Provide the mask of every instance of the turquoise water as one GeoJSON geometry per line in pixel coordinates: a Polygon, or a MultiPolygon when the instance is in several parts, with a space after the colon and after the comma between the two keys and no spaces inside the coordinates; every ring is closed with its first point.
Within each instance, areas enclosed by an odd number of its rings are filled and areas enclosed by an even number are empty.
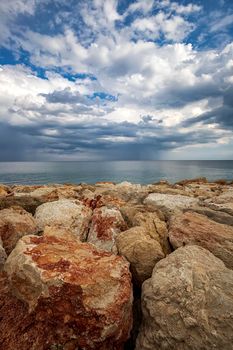
{"type": "Polygon", "coordinates": [[[95,162],[88,162],[0,162],[0,183],[11,184],[37,184],[60,183],[78,183],[82,182],[89,183],[94,183],[98,181],[112,181],[116,182],[127,181],[134,183],[146,184],[155,182],[161,179],[165,179],[172,183],[182,179],[199,177],[204,176],[211,180],[222,179],[233,180],[233,161],[117,161],[95,162]]]}

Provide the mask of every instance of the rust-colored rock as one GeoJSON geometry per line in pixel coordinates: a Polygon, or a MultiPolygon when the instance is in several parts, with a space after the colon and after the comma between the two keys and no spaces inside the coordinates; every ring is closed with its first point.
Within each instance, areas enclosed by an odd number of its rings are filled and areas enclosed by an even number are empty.
{"type": "Polygon", "coordinates": [[[19,207],[11,207],[11,208],[0,210],[0,236],[2,240],[6,253],[9,254],[15,246],[17,242],[22,236],[32,234],[37,234],[37,228],[36,223],[32,215],[23,209],[19,207]]]}
{"type": "Polygon", "coordinates": [[[223,261],[228,268],[233,268],[233,227],[215,222],[216,221],[211,220],[205,216],[194,212],[187,212],[180,215],[176,215],[171,219],[169,231],[169,238],[172,245],[174,249],[186,245],[198,245],[203,247],[207,249],[223,261]]]}
{"type": "Polygon", "coordinates": [[[93,244],[99,248],[106,251],[117,253],[117,247],[116,249],[115,239],[118,233],[126,229],[127,227],[120,212],[117,208],[110,208],[103,206],[103,207],[95,209],[93,213],[92,220],[87,240],[88,242],[93,244]]]}
{"type": "Polygon", "coordinates": [[[84,205],[78,200],[61,199],[53,202],[44,203],[36,209],[35,217],[39,230],[43,231],[46,226],[57,226],[61,227],[66,228],[72,231],[80,240],[85,241],[92,212],[90,208],[84,205]]]}
{"type": "MultiPolygon", "coordinates": [[[[100,251],[90,244],[67,240],[51,236],[25,236],[18,243],[16,247],[7,260],[5,268],[14,295],[26,305],[28,309],[18,303],[13,302],[14,308],[18,309],[19,316],[9,324],[9,316],[1,312],[2,325],[4,332],[1,345],[4,350],[21,349],[27,350],[52,349],[55,344],[60,344],[64,349],[97,350],[123,350],[123,344],[128,338],[132,323],[132,297],[131,276],[129,270],[129,265],[123,257],[100,251]],[[39,327],[46,337],[42,338],[40,334],[34,333],[32,340],[27,335],[32,327],[36,332],[39,327]],[[25,334],[24,326],[25,322],[30,324],[25,334]],[[4,316],[5,318],[9,328],[4,328],[4,316]],[[20,328],[18,322],[22,323],[20,328]]],[[[11,305],[12,300],[7,311],[16,314],[11,305]]]]}

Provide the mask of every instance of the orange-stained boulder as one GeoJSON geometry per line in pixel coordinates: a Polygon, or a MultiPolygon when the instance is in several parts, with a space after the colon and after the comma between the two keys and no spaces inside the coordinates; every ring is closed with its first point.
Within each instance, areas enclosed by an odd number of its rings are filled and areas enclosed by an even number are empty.
{"type": "Polygon", "coordinates": [[[30,234],[37,234],[37,229],[35,221],[32,215],[20,207],[12,207],[6,209],[0,210],[0,236],[2,240],[6,253],[9,254],[15,246],[17,242],[22,236],[30,234]]]}
{"type": "Polygon", "coordinates": [[[126,224],[122,216],[120,211],[116,208],[109,208],[103,205],[103,207],[95,209],[93,213],[92,220],[87,240],[88,242],[93,244],[99,248],[106,251],[117,253],[116,242],[115,244],[115,239],[118,233],[119,233],[127,228],[126,224]]]}
{"type": "MultiPolygon", "coordinates": [[[[39,333],[34,340],[35,346],[18,330],[19,334],[12,333],[8,328],[8,335],[3,336],[3,348],[9,350],[13,348],[5,346],[11,342],[10,336],[13,336],[15,349],[21,349],[20,344],[23,338],[25,344],[23,349],[53,349],[54,344],[60,344],[65,350],[68,343],[67,349],[72,350],[78,349],[83,350],[118,350],[123,349],[123,344],[128,338],[132,323],[132,296],[131,275],[129,271],[129,263],[122,257],[98,250],[91,244],[59,238],[54,236],[25,236],[19,242],[6,261],[5,268],[13,292],[16,297],[28,306],[28,317],[32,317],[31,327],[37,328],[39,322],[43,322],[46,326],[47,337],[39,341],[44,343],[38,345],[39,333]]],[[[21,315],[22,331],[25,315],[21,315]]]]}
{"type": "Polygon", "coordinates": [[[43,231],[46,226],[61,226],[59,227],[67,228],[75,234],[80,240],[85,241],[91,216],[92,214],[92,210],[77,200],[59,199],[61,200],[45,203],[43,204],[36,209],[35,217],[39,230],[43,231]]]}

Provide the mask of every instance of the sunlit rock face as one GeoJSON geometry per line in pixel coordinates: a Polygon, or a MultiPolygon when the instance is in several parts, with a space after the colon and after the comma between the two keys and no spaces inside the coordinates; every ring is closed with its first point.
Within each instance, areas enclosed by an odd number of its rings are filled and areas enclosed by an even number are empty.
{"type": "Polygon", "coordinates": [[[231,350],[233,341],[233,271],[227,268],[222,261],[217,258],[207,250],[201,247],[195,246],[187,246],[180,248],[156,264],[151,278],[144,282],[142,292],[142,302],[143,320],[137,342],[136,350],[159,350],[163,349],[186,350],[196,350],[203,349],[207,350],[218,349],[231,350]]]}
{"type": "Polygon", "coordinates": [[[63,227],[68,229],[72,231],[78,236],[81,241],[85,241],[87,235],[89,224],[92,214],[92,210],[79,201],[77,200],[63,199],[59,199],[61,200],[45,203],[43,204],[36,209],[35,217],[39,230],[43,231],[46,226],[54,226],[63,227]]]}
{"type": "Polygon", "coordinates": [[[168,216],[173,214],[174,213],[181,211],[186,208],[190,208],[193,206],[198,204],[199,200],[195,198],[189,196],[168,194],[164,193],[151,193],[145,198],[144,203],[149,208],[154,209],[159,208],[165,212],[168,216]]]}
{"type": "Polygon", "coordinates": [[[0,210],[0,236],[2,240],[6,253],[9,254],[15,246],[17,242],[22,236],[30,234],[37,234],[37,228],[36,223],[32,215],[20,207],[12,207],[6,209],[0,210]]]}
{"type": "MultiPolygon", "coordinates": [[[[76,241],[68,234],[65,239],[58,236],[52,236],[51,232],[42,237],[26,236],[21,239],[9,257],[5,265],[5,269],[14,295],[27,306],[28,316],[22,315],[22,323],[25,317],[33,318],[32,327],[38,328],[42,321],[48,328],[46,337],[43,341],[38,334],[38,340],[34,340],[34,344],[39,344],[35,349],[50,349],[56,339],[56,344],[69,345],[68,349],[98,349],[103,350],[116,349],[123,349],[123,345],[128,338],[132,323],[132,295],[131,276],[128,262],[122,257],[98,250],[93,245],[76,241]]],[[[17,325],[13,324],[8,331],[8,336],[4,336],[6,348],[10,349],[9,344],[13,344],[17,350],[24,341],[24,349],[29,349],[30,339],[25,339],[24,335],[20,333],[10,339],[17,325]]]]}
{"type": "Polygon", "coordinates": [[[117,253],[117,249],[115,241],[116,238],[119,233],[127,228],[126,224],[118,208],[109,208],[104,206],[100,208],[96,208],[93,212],[92,220],[89,232],[87,241],[93,244],[99,248],[106,251],[117,253]]]}
{"type": "Polygon", "coordinates": [[[191,212],[187,212],[180,215],[174,216],[171,220],[169,232],[169,238],[172,245],[174,249],[186,245],[199,245],[209,250],[216,256],[222,260],[228,268],[233,268],[233,227],[228,225],[221,224],[209,219],[203,215],[197,213],[191,212]]]}

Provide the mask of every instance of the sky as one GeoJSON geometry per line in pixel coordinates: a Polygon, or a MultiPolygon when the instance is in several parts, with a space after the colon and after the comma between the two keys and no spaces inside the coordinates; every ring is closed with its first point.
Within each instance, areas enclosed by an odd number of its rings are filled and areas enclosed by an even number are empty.
{"type": "Polygon", "coordinates": [[[138,160],[233,159],[233,0],[178,1],[162,0],[0,0],[0,161],[109,160],[138,160]]]}

